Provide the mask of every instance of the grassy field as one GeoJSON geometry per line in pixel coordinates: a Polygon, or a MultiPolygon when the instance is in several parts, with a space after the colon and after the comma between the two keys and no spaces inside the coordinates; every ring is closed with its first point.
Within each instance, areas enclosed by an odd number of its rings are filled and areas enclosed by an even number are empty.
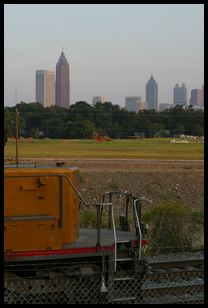
{"type": "MultiPolygon", "coordinates": [[[[81,158],[129,159],[155,159],[204,160],[204,144],[194,140],[187,143],[170,143],[170,138],[154,138],[152,139],[130,140],[118,139],[110,141],[99,142],[95,140],[86,139],[82,140],[66,140],[44,139],[36,139],[20,140],[18,144],[18,152],[19,158],[72,158],[76,159],[81,158]]],[[[10,159],[15,158],[16,152],[16,144],[15,140],[9,140],[4,148],[5,159],[10,159]]]]}

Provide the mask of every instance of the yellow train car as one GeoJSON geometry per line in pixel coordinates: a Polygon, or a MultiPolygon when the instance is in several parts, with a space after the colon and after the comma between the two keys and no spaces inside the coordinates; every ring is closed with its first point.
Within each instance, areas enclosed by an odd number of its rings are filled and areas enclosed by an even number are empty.
{"type": "Polygon", "coordinates": [[[133,299],[140,303],[142,280],[149,266],[142,258],[142,247],[146,246],[144,235],[144,224],[141,220],[141,203],[143,198],[124,192],[104,192],[101,203],[89,204],[97,211],[97,221],[96,228],[81,228],[80,223],[80,205],[90,206],[83,199],[78,190],[78,167],[67,167],[59,163],[55,166],[31,165],[5,166],[4,171],[4,304],[49,304],[56,303],[71,304],[120,303],[121,299],[117,291],[118,285],[125,302],[131,298],[126,290],[134,290],[133,299]],[[119,225],[116,226],[118,220],[115,216],[114,205],[118,196],[123,199],[124,203],[120,210],[126,209],[126,215],[122,215],[119,220],[119,225]],[[108,219],[108,226],[102,227],[102,216],[106,212],[108,219]],[[128,217],[134,217],[133,230],[130,230],[128,217]],[[111,290],[115,282],[115,292],[111,290]],[[125,270],[128,277],[123,277],[125,270]]]}
{"type": "Polygon", "coordinates": [[[62,249],[63,246],[75,242],[79,235],[79,206],[80,200],[73,187],[78,185],[78,168],[74,167],[69,168],[63,167],[48,167],[44,166],[36,168],[30,166],[21,168],[11,167],[4,167],[4,252],[11,252],[34,251],[62,249]]]}

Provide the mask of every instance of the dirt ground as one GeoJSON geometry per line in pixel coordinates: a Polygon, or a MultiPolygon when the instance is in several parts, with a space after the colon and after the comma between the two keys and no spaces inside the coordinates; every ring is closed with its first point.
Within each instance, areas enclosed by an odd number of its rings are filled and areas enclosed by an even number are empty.
{"type": "Polygon", "coordinates": [[[89,203],[101,200],[102,193],[109,190],[124,191],[151,199],[153,204],[156,204],[162,201],[177,201],[195,208],[203,209],[204,205],[204,167],[202,162],[129,162],[120,161],[111,162],[76,162],[75,165],[79,167],[80,179],[80,190],[82,195],[89,203]]]}

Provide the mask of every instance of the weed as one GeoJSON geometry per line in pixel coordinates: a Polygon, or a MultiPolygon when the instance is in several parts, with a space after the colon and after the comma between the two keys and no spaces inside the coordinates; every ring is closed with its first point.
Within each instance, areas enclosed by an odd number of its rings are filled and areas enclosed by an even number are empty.
{"type": "Polygon", "coordinates": [[[80,183],[85,183],[86,181],[84,175],[79,173],[78,175],[78,179],[80,183]]]}
{"type": "Polygon", "coordinates": [[[117,183],[113,182],[112,182],[110,183],[109,184],[109,190],[116,191],[120,190],[119,189],[119,185],[117,183]]]}

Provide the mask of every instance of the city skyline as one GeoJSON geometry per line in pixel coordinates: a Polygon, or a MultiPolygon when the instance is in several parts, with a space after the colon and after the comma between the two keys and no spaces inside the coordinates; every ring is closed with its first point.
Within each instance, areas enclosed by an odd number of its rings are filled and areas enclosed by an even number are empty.
{"type": "Polygon", "coordinates": [[[106,95],[112,103],[125,107],[125,96],[141,96],[145,99],[145,84],[153,74],[159,88],[158,103],[173,103],[173,89],[176,83],[185,83],[188,91],[188,100],[192,89],[200,89],[204,82],[204,19],[203,4],[189,5],[185,4],[171,5],[113,5],[109,4],[101,5],[15,5],[11,5],[5,5],[5,48],[4,52],[5,62],[4,81],[5,97],[4,106],[12,106],[21,101],[31,102],[35,101],[35,71],[40,69],[45,70],[55,70],[55,65],[63,47],[70,66],[70,104],[83,100],[91,104],[93,95],[106,95]]]}

